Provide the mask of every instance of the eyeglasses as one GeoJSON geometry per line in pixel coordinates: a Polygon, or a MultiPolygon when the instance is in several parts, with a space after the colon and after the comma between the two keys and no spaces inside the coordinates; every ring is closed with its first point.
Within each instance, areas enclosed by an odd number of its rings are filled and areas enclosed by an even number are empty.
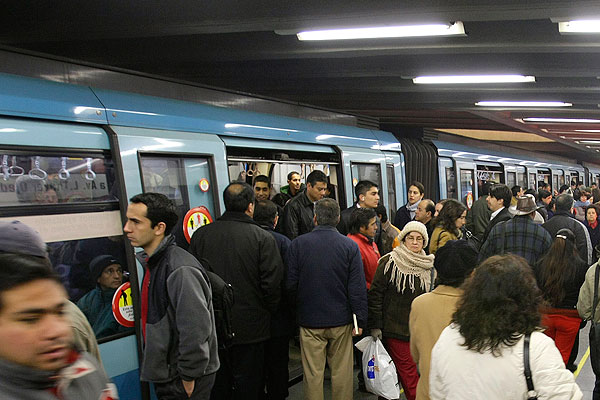
{"type": "Polygon", "coordinates": [[[424,240],[422,236],[415,237],[413,236],[406,236],[406,240],[409,241],[415,242],[415,241],[420,243],[421,242],[425,241],[424,240]]]}

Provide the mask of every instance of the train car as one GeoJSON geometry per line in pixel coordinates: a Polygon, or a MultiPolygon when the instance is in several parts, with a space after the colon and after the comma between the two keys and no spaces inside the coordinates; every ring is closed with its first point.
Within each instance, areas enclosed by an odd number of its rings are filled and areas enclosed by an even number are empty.
{"type": "Polygon", "coordinates": [[[139,192],[160,192],[174,200],[183,217],[175,233],[183,246],[195,228],[216,218],[224,211],[221,193],[230,181],[241,179],[250,182],[253,176],[264,174],[270,178],[275,191],[285,183],[288,171],[299,171],[303,178],[314,169],[322,170],[329,176],[332,190],[330,195],[338,199],[342,208],[353,204],[353,184],[365,178],[378,183],[384,196],[381,200],[392,213],[406,201],[401,145],[391,133],[217,107],[4,74],[0,74],[0,157],[2,164],[0,183],[0,219],[21,221],[37,230],[47,243],[52,264],[60,275],[72,301],[80,305],[96,283],[90,273],[90,262],[99,255],[109,255],[121,265],[130,284],[130,291],[120,296],[107,296],[104,306],[111,307],[113,302],[125,325],[115,324],[95,329],[105,369],[116,384],[122,400],[151,398],[151,388],[139,383],[138,360],[141,348],[138,301],[142,270],[133,257],[133,250],[122,234],[128,199],[139,192]]]}

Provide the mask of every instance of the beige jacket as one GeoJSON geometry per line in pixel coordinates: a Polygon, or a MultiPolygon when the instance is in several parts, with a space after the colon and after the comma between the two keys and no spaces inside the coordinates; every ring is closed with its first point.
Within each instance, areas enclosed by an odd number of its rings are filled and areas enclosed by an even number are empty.
{"type": "MultiPolygon", "coordinates": [[[[589,267],[586,273],[585,280],[580,290],[577,305],[577,309],[580,316],[584,319],[590,319],[592,314],[594,287],[596,263],[589,267]]],[[[600,302],[599,300],[594,317],[595,322],[600,322],[600,302]]]]}
{"type": "Polygon", "coordinates": [[[444,285],[440,285],[431,292],[419,296],[413,301],[409,320],[410,338],[410,348],[412,356],[420,371],[420,377],[417,388],[417,400],[422,400],[429,399],[429,379],[431,351],[445,327],[449,325],[453,314],[456,309],[456,305],[462,293],[461,289],[444,285]]]}
{"type": "Polygon", "coordinates": [[[431,237],[429,241],[429,250],[430,254],[435,254],[437,250],[445,245],[448,241],[460,239],[461,236],[457,236],[453,233],[444,229],[438,225],[433,231],[431,237]]]}

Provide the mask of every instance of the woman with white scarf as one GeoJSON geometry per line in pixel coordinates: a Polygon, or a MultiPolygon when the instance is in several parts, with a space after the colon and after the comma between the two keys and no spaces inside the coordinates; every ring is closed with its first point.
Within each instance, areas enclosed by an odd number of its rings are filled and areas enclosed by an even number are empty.
{"type": "Polygon", "coordinates": [[[399,236],[401,244],[379,260],[378,266],[368,294],[368,325],[374,338],[382,339],[386,348],[394,363],[407,400],[414,400],[416,396],[416,388],[418,381],[417,369],[410,352],[409,316],[412,302],[416,297],[430,290],[434,274],[433,270],[434,255],[426,255],[423,249],[427,244],[429,239],[425,225],[415,220],[407,223],[399,236]]]}

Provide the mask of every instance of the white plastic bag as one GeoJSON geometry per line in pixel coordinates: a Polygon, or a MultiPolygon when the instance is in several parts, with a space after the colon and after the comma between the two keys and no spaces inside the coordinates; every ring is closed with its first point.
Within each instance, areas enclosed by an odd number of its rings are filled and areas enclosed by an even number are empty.
{"type": "Polygon", "coordinates": [[[388,354],[380,340],[374,340],[372,336],[367,336],[355,344],[358,349],[363,352],[362,360],[363,364],[363,372],[366,389],[372,393],[387,399],[398,399],[400,396],[400,389],[398,383],[396,368],[391,358],[388,354]]]}

